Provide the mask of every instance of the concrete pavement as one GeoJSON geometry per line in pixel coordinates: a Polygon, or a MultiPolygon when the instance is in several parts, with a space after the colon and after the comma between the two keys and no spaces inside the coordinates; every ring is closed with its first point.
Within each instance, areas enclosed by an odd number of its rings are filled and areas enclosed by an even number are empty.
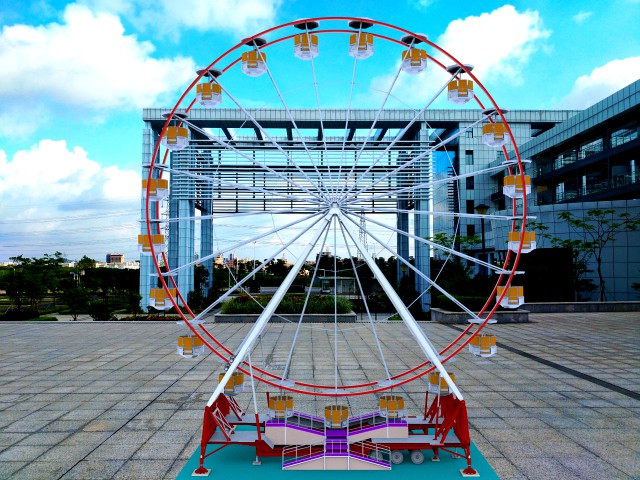
{"type": "MultiPolygon", "coordinates": [[[[110,478],[174,478],[199,444],[202,410],[214,386],[221,366],[211,354],[186,361],[175,354],[175,339],[183,330],[173,323],[24,322],[0,324],[0,373],[0,478],[85,479],[110,478]]],[[[492,328],[500,344],[497,356],[482,360],[464,351],[450,367],[468,403],[472,439],[502,479],[640,479],[640,315],[636,313],[531,314],[532,323],[499,325],[492,328]]],[[[367,324],[343,325],[338,345],[342,383],[379,379],[381,367],[367,324]]],[[[291,369],[297,377],[328,383],[334,382],[334,371],[322,361],[333,358],[333,329],[317,325],[302,332],[291,369]]],[[[385,359],[393,372],[422,360],[413,342],[398,322],[376,324],[385,359]]],[[[254,362],[276,369],[283,367],[295,328],[288,324],[272,324],[254,351],[254,362]]],[[[212,328],[229,347],[237,346],[250,326],[244,324],[220,324],[212,328]]],[[[423,326],[436,346],[448,343],[459,327],[427,323],[423,326]]],[[[423,405],[424,383],[415,383],[406,388],[407,410],[418,414],[423,405]]],[[[348,403],[353,413],[375,408],[375,399],[358,397],[348,403]]],[[[296,397],[297,408],[317,413],[326,402],[296,397]]],[[[251,397],[247,392],[236,398],[252,412],[251,397]]],[[[257,384],[259,404],[264,407],[264,388],[257,384]]]]}

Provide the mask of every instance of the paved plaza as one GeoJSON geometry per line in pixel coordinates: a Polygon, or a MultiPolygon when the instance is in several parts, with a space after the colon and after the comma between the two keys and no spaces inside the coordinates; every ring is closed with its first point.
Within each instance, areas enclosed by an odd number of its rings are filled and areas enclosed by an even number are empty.
{"type": "MultiPolygon", "coordinates": [[[[175,354],[176,337],[184,331],[173,323],[24,322],[0,324],[0,372],[0,479],[31,479],[174,478],[198,446],[204,405],[214,389],[221,366],[210,353],[189,361],[175,354]]],[[[502,479],[640,479],[640,312],[630,313],[568,314],[531,314],[531,323],[498,325],[493,328],[499,343],[498,355],[483,360],[463,351],[449,367],[468,403],[472,439],[502,479]]],[[[344,325],[338,351],[341,364],[340,383],[380,379],[380,364],[374,359],[375,345],[366,324],[344,325]]],[[[332,383],[335,373],[320,360],[333,357],[333,326],[317,325],[302,332],[291,368],[297,378],[332,383]]],[[[396,322],[376,324],[382,348],[391,371],[421,362],[421,356],[404,328],[396,322]]],[[[270,325],[253,354],[255,363],[280,368],[286,359],[295,327],[283,323],[270,325]]],[[[212,328],[229,347],[236,347],[249,329],[247,324],[219,324],[212,328]]],[[[426,385],[419,380],[406,389],[408,412],[420,414],[426,385]]],[[[451,339],[457,327],[423,323],[436,347],[451,339]]],[[[374,398],[361,398],[348,402],[353,413],[375,408],[374,398]]],[[[295,398],[299,409],[318,411],[325,403],[295,398]]],[[[236,398],[253,414],[252,397],[247,392],[236,398]]],[[[259,408],[264,407],[264,387],[258,385],[259,408]]]]}

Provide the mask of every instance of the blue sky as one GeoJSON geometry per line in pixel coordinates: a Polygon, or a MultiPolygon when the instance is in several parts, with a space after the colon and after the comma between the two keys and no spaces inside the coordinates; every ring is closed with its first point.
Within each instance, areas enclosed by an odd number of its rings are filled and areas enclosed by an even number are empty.
{"type": "MultiPolygon", "coordinates": [[[[71,259],[85,254],[100,260],[110,251],[126,253],[127,259],[137,259],[135,239],[138,229],[141,144],[141,109],[146,106],[171,106],[194,77],[195,67],[209,64],[217,55],[257,31],[300,18],[337,15],[369,17],[421,33],[465,62],[476,65],[476,73],[501,106],[513,109],[584,108],[640,77],[640,0],[582,1],[451,2],[447,0],[399,0],[395,2],[239,0],[80,0],[76,2],[44,1],[3,2],[0,11],[0,262],[19,254],[35,256],[60,250],[71,259]]],[[[398,59],[375,55],[367,64],[371,87],[382,86],[393,73],[398,59]]],[[[398,89],[412,105],[427,80],[411,79],[398,83],[398,89]]],[[[367,89],[354,99],[354,106],[366,105],[374,96],[367,89]]],[[[343,55],[328,48],[319,56],[329,59],[343,55]]],[[[326,104],[340,104],[340,98],[325,95],[326,104]]],[[[248,92],[238,96],[250,106],[253,100],[248,92]]],[[[286,56],[275,53],[274,63],[284,63],[286,56]]],[[[295,83],[298,73],[290,70],[289,80],[295,83]]]]}

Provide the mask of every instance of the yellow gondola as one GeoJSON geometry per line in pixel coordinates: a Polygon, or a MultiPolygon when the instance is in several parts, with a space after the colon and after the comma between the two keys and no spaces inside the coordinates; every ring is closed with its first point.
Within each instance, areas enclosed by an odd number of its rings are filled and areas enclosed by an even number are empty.
{"type": "Polygon", "coordinates": [[[474,98],[474,86],[472,80],[462,79],[455,79],[448,83],[448,92],[447,96],[448,100],[455,104],[465,104],[474,98]]]}
{"type": "Polygon", "coordinates": [[[504,195],[513,198],[521,198],[525,195],[529,195],[531,192],[531,183],[530,176],[526,175],[524,177],[524,183],[521,175],[511,175],[504,177],[503,186],[503,191],[504,195]]]}
{"type": "Polygon", "coordinates": [[[482,139],[485,144],[490,147],[497,148],[504,146],[508,141],[508,136],[506,132],[505,125],[502,123],[489,123],[482,126],[482,139]]]}
{"type": "Polygon", "coordinates": [[[316,57],[319,53],[318,44],[318,37],[315,35],[303,33],[294,36],[294,55],[299,58],[305,60],[309,60],[316,57]]]}
{"type": "MultiPolygon", "coordinates": [[[[523,304],[524,304],[523,286],[509,286],[506,293],[500,302],[500,306],[507,308],[517,308],[523,304]]],[[[497,302],[504,291],[505,287],[503,286],[497,286],[496,300],[497,302]]]]}
{"type": "MultiPolygon", "coordinates": [[[[521,253],[528,253],[536,249],[536,241],[535,232],[531,231],[525,231],[522,237],[522,246],[521,253]]],[[[508,232],[508,249],[514,252],[517,252],[519,248],[521,237],[521,232],[513,231],[508,232]]]]}
{"type": "MultiPolygon", "coordinates": [[[[149,182],[149,199],[153,201],[160,201],[168,197],[169,193],[169,184],[168,180],[164,179],[151,179],[149,182]]],[[[142,194],[143,198],[146,198],[147,192],[147,179],[142,179],[142,194]]]]}
{"type": "Polygon", "coordinates": [[[401,69],[407,73],[414,75],[423,71],[427,65],[427,52],[422,49],[412,47],[402,52],[402,60],[401,69]]]}
{"type": "Polygon", "coordinates": [[[374,35],[362,32],[361,33],[355,34],[350,35],[349,51],[349,55],[355,58],[360,59],[364,59],[368,58],[373,55],[374,51],[373,40],[373,36],[374,35]]]}

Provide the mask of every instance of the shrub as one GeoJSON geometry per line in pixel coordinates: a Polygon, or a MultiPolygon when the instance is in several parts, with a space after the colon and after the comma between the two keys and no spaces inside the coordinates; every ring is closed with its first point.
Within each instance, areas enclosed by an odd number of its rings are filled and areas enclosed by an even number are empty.
{"type": "MultiPolygon", "coordinates": [[[[271,295],[257,295],[252,298],[247,295],[241,295],[223,304],[221,311],[224,314],[260,314],[272,297],[271,295]]],[[[342,314],[349,313],[352,309],[352,304],[348,299],[341,297],[337,297],[337,301],[332,296],[314,295],[310,295],[305,312],[309,314],[333,314],[337,302],[337,314],[342,314]]],[[[300,314],[306,298],[305,294],[286,294],[275,312],[281,314],[300,314]]]]}
{"type": "Polygon", "coordinates": [[[5,314],[0,317],[3,321],[9,321],[30,320],[35,319],[39,317],[39,313],[37,311],[29,309],[30,310],[20,310],[14,309],[16,310],[7,310],[5,314]]]}
{"type": "Polygon", "coordinates": [[[91,317],[94,321],[109,321],[116,320],[116,318],[113,314],[113,309],[105,302],[100,300],[89,303],[88,312],[91,317]]]}

